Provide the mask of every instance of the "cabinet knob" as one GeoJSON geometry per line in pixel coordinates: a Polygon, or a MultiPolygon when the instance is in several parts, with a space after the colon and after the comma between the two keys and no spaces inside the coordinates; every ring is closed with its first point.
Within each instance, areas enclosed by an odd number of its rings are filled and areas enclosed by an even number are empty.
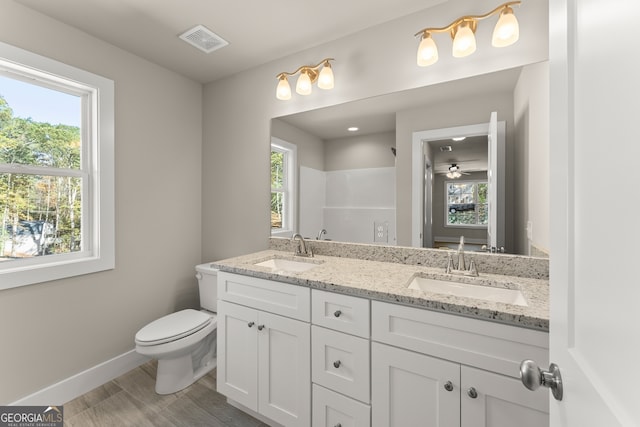
{"type": "Polygon", "coordinates": [[[450,392],[453,391],[453,385],[451,381],[447,381],[444,385],[445,390],[450,392]]]}
{"type": "Polygon", "coordinates": [[[254,326],[255,322],[251,321],[252,322],[248,322],[248,327],[250,328],[254,326]]]}
{"type": "Polygon", "coordinates": [[[473,387],[472,387],[468,389],[467,393],[470,398],[474,399],[478,397],[478,395],[477,390],[473,387]]]}
{"type": "Polygon", "coordinates": [[[265,326],[263,323],[262,325],[258,325],[258,327],[257,327],[259,331],[263,330],[265,326]]]}
{"type": "Polygon", "coordinates": [[[340,317],[342,313],[341,310],[337,310],[334,312],[334,316],[336,317],[340,317]]]}
{"type": "Polygon", "coordinates": [[[334,427],[342,427],[341,423],[337,423],[337,425],[336,423],[334,427]]]}
{"type": "Polygon", "coordinates": [[[333,362],[333,365],[335,368],[339,368],[341,365],[341,361],[339,360],[337,360],[333,362]]]}

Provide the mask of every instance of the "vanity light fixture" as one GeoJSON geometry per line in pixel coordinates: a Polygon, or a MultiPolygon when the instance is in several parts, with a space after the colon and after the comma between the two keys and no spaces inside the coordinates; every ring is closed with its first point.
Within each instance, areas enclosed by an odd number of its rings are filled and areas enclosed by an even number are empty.
{"type": "Polygon", "coordinates": [[[289,100],[291,97],[291,88],[288,81],[288,76],[293,76],[299,73],[296,85],[296,92],[301,95],[309,95],[312,91],[312,84],[317,81],[318,87],[325,90],[334,88],[334,77],[330,62],[334,60],[333,58],[324,58],[321,62],[314,66],[308,65],[304,65],[300,67],[295,71],[291,73],[287,72],[283,72],[277,75],[279,81],[276,90],[276,97],[280,100],[289,100]]]}
{"type": "Polygon", "coordinates": [[[475,34],[478,22],[499,13],[501,13],[493,32],[492,43],[493,47],[505,47],[515,43],[519,37],[519,25],[511,6],[521,4],[521,1],[510,1],[499,6],[484,15],[472,15],[460,17],[445,27],[435,28],[425,28],[414,34],[421,37],[417,55],[417,64],[424,67],[434,64],[438,59],[438,49],[431,35],[435,33],[449,33],[453,39],[452,56],[459,58],[467,56],[475,52],[476,48],[475,34]]]}

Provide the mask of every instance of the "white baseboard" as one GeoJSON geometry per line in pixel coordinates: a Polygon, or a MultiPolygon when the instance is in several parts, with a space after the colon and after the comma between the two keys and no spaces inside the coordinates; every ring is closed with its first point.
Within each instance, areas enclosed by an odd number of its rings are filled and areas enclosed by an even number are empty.
{"type": "Polygon", "coordinates": [[[102,363],[45,388],[9,404],[12,406],[20,406],[43,405],[47,406],[56,405],[60,406],[110,381],[150,360],[148,357],[141,355],[132,350],[102,363]]]}

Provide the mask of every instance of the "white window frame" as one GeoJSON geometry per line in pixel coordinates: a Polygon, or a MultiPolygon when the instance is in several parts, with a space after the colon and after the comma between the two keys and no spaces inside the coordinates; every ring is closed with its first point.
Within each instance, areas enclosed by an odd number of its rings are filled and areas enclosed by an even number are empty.
{"type": "MultiPolygon", "coordinates": [[[[43,86],[82,96],[82,162],[79,174],[83,178],[82,209],[82,246],[80,251],[66,254],[58,254],[0,262],[0,290],[107,270],[115,268],[114,158],[114,82],[103,77],[4,43],[0,43],[0,71],[13,78],[27,78],[43,86]]],[[[0,165],[0,172],[34,172],[35,167],[12,165],[0,165]]]]}
{"type": "MultiPolygon", "coordinates": [[[[449,209],[448,188],[448,184],[452,183],[455,184],[468,183],[476,185],[475,190],[475,204],[478,204],[477,198],[478,194],[478,184],[485,184],[489,183],[485,180],[457,180],[445,180],[444,185],[444,207],[445,211],[444,222],[444,227],[449,228],[463,228],[484,229],[488,229],[488,224],[449,224],[448,221],[449,209]]],[[[478,215],[476,211],[476,220],[478,219],[478,215]]]]}
{"type": "Polygon", "coordinates": [[[285,154],[283,164],[283,187],[281,191],[285,194],[285,202],[283,206],[283,220],[282,227],[278,229],[271,229],[271,236],[291,236],[296,229],[297,223],[297,146],[293,144],[272,136],[270,151],[279,151],[285,154]]]}

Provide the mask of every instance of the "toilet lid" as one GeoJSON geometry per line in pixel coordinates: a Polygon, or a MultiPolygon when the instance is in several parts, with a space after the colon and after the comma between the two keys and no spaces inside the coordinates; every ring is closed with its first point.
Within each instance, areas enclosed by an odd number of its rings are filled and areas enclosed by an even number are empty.
{"type": "Polygon", "coordinates": [[[176,340],[194,333],[208,325],[211,321],[211,316],[203,312],[191,309],[186,309],[165,316],[150,323],[137,332],[135,338],[136,344],[147,345],[159,344],[176,340]]]}

